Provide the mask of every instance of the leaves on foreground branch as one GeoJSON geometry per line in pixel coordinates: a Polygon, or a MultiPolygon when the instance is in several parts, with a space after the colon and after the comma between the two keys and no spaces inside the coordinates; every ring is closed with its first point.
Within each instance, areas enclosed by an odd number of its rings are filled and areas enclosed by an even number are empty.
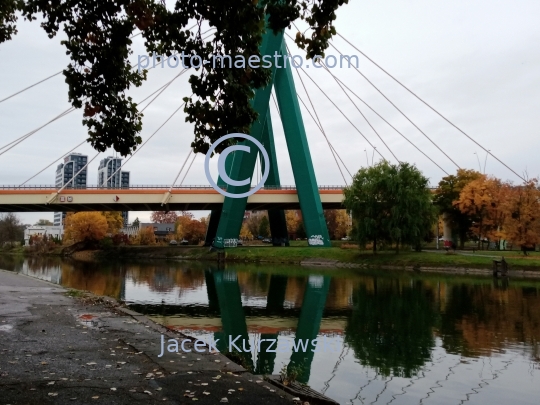
{"type": "MultiPolygon", "coordinates": [[[[69,90],[69,100],[75,108],[84,108],[84,124],[88,129],[88,140],[95,149],[102,152],[111,146],[124,156],[133,152],[141,142],[142,116],[136,103],[126,93],[132,86],[139,87],[146,79],[147,71],[139,72],[128,60],[133,54],[131,37],[141,31],[148,54],[171,56],[183,52],[211,60],[213,55],[230,55],[233,62],[236,55],[243,55],[246,61],[252,55],[260,56],[259,48],[265,29],[265,9],[271,30],[282,30],[299,17],[308,23],[312,30],[296,34],[296,44],[305,50],[307,58],[324,54],[330,38],[336,33],[333,21],[336,17],[335,11],[349,0],[177,0],[173,8],[166,8],[161,0],[5,0],[0,3],[0,43],[10,39],[16,32],[16,14],[18,9],[26,19],[35,20],[40,16],[44,19],[41,25],[51,39],[62,28],[68,39],[62,42],[72,62],[64,71],[69,90]],[[213,38],[203,39],[203,27],[215,28],[213,38]],[[198,24],[194,31],[189,30],[195,20],[198,24]]],[[[210,63],[199,69],[189,79],[194,96],[187,100],[185,108],[187,122],[193,123],[195,136],[192,146],[196,152],[206,153],[210,145],[222,135],[235,132],[248,133],[250,126],[258,118],[250,103],[255,89],[263,87],[270,81],[269,69],[252,69],[248,66],[215,68],[210,63]]],[[[228,145],[223,142],[221,150],[228,145]]]]}

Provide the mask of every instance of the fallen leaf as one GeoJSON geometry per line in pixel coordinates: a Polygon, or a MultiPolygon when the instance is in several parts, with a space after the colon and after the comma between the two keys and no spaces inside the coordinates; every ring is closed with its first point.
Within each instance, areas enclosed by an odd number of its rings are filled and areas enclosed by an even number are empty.
{"type": "Polygon", "coordinates": [[[228,403],[228,398],[224,397],[219,401],[223,403],[228,403]]]}
{"type": "Polygon", "coordinates": [[[112,391],[116,391],[117,389],[113,387],[111,387],[110,390],[112,391]]]}
{"type": "Polygon", "coordinates": [[[149,395],[153,395],[152,394],[150,391],[146,390],[143,392],[149,395]]]}
{"type": "Polygon", "coordinates": [[[48,393],[48,396],[54,396],[52,397],[58,396],[58,393],[56,393],[50,392],[52,393],[48,393]]]}
{"type": "Polygon", "coordinates": [[[93,396],[92,399],[99,399],[99,396],[93,396]]]}

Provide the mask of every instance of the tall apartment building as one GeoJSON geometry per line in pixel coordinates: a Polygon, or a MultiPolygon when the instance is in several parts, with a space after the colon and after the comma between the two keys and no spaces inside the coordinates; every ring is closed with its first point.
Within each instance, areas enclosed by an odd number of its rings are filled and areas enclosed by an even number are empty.
{"type": "MultiPolygon", "coordinates": [[[[70,182],[66,187],[67,188],[86,188],[87,184],[87,167],[82,170],[88,162],[88,156],[77,153],[73,153],[64,158],[64,162],[59,164],[56,169],[55,184],[56,188],[58,189],[70,182]],[[73,179],[74,175],[77,176],[73,179]]],[[[66,213],[64,212],[54,212],[54,226],[63,226],[66,213]]]]}
{"type": "MultiPolygon", "coordinates": [[[[130,180],[130,172],[123,171],[119,170],[121,166],[122,158],[108,157],[101,160],[98,169],[98,187],[117,188],[129,188],[130,180]]],[[[128,213],[126,210],[122,215],[124,222],[124,227],[127,227],[128,223],[128,213]]]]}

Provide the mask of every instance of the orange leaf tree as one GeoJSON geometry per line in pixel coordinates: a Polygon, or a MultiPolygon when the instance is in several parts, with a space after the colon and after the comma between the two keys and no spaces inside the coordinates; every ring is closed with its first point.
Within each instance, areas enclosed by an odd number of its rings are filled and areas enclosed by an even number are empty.
{"type": "Polygon", "coordinates": [[[454,204],[462,213],[469,216],[473,221],[470,229],[478,238],[478,244],[484,238],[493,241],[499,241],[504,238],[503,227],[507,210],[504,207],[504,203],[510,192],[510,185],[496,178],[483,175],[477,179],[470,182],[464,186],[460,194],[459,198],[454,204]]]}
{"type": "Polygon", "coordinates": [[[504,206],[507,213],[505,223],[505,231],[508,240],[520,246],[525,253],[525,248],[531,248],[540,242],[540,218],[538,217],[540,213],[540,192],[538,189],[538,179],[533,179],[520,186],[514,187],[505,202],[504,206]]]}
{"type": "Polygon", "coordinates": [[[196,219],[191,219],[188,223],[187,220],[183,226],[182,224],[183,237],[191,243],[193,244],[197,244],[205,238],[206,228],[206,224],[203,222],[196,219]]]}
{"type": "Polygon", "coordinates": [[[152,222],[159,223],[174,223],[178,220],[178,216],[177,212],[173,211],[165,212],[167,211],[156,211],[151,214],[151,218],[152,222]]]}
{"type": "Polygon", "coordinates": [[[104,215],[99,212],[80,212],[75,214],[69,213],[65,219],[65,223],[64,240],[67,242],[80,242],[84,241],[89,242],[96,242],[104,238],[107,233],[108,227],[107,221],[104,215]]]}
{"type": "Polygon", "coordinates": [[[437,187],[433,200],[434,204],[438,209],[440,214],[445,214],[450,221],[453,228],[459,233],[460,245],[462,249],[473,220],[469,215],[464,213],[454,204],[459,199],[460,194],[464,187],[472,181],[482,177],[481,173],[474,170],[458,169],[456,175],[450,175],[442,178],[437,187]]]}

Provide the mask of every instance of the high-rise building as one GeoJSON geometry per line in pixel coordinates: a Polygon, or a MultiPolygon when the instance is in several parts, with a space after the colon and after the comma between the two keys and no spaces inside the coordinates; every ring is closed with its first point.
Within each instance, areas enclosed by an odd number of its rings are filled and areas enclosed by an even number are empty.
{"type": "MultiPolygon", "coordinates": [[[[122,158],[108,157],[101,160],[98,169],[98,187],[115,188],[129,188],[130,180],[130,172],[122,171],[120,170],[121,166],[122,158]]],[[[128,213],[126,210],[122,215],[124,222],[124,227],[128,226],[128,213]]]]}
{"type": "MultiPolygon", "coordinates": [[[[66,188],[86,188],[87,184],[87,168],[85,167],[88,161],[88,156],[77,153],[72,153],[64,158],[64,162],[59,164],[56,170],[55,185],[57,189],[61,188],[67,184],[66,188]]],[[[66,212],[54,212],[54,226],[62,226],[65,218],[66,212]]]]}

